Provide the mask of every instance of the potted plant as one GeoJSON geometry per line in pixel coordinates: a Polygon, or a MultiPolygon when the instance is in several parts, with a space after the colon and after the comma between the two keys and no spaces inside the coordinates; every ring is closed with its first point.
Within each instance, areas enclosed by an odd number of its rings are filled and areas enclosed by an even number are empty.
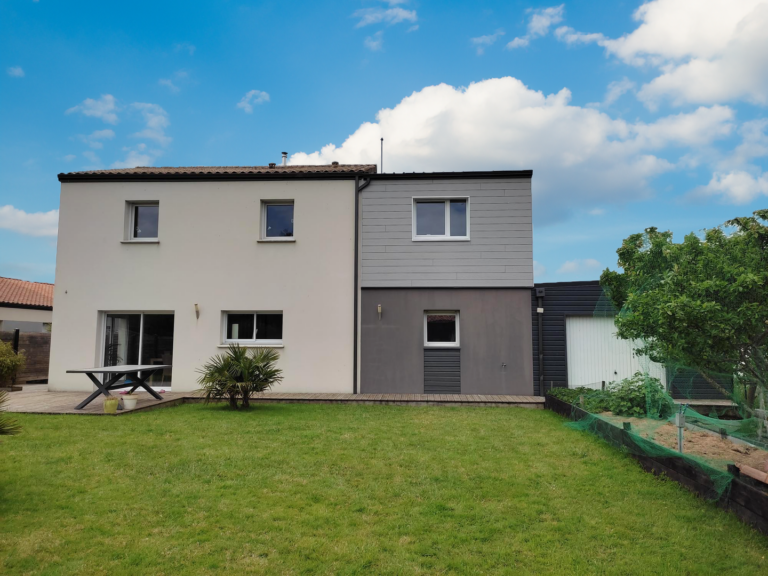
{"type": "Polygon", "coordinates": [[[132,410],[136,408],[139,397],[137,394],[127,393],[122,396],[123,401],[123,405],[126,410],[132,410]]]}
{"type": "Polygon", "coordinates": [[[104,412],[106,414],[116,414],[118,409],[119,399],[115,397],[110,396],[105,398],[103,402],[104,412]]]}

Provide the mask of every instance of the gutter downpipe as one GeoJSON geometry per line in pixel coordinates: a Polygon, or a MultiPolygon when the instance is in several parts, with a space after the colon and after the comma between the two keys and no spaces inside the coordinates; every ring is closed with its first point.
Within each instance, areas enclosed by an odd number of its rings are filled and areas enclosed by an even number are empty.
{"type": "Polygon", "coordinates": [[[539,371],[539,395],[544,397],[545,393],[544,357],[543,338],[543,317],[544,311],[543,302],[545,293],[545,289],[541,288],[536,289],[537,303],[538,329],[538,365],[539,371]]]}
{"type": "Polygon", "coordinates": [[[357,377],[358,365],[358,329],[359,277],[359,232],[360,220],[359,215],[360,193],[371,183],[371,177],[361,185],[359,176],[355,176],[355,222],[354,245],[354,304],[353,351],[353,394],[358,394],[358,381],[357,377]]]}

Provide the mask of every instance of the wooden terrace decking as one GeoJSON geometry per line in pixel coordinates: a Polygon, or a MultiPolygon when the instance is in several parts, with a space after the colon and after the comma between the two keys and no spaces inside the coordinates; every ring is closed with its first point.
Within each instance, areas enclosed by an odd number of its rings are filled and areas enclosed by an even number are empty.
{"type": "MultiPolygon", "coordinates": [[[[351,394],[287,393],[269,392],[254,395],[251,402],[256,403],[372,404],[404,405],[473,406],[521,407],[539,409],[544,408],[544,397],[533,396],[483,395],[370,394],[351,394]]],[[[28,386],[22,391],[8,394],[9,401],[6,410],[15,413],[103,415],[102,398],[98,398],[82,410],[75,410],[75,406],[87,396],[88,392],[50,392],[43,386],[33,388],[28,386]]],[[[139,393],[140,399],[136,409],[119,411],[117,415],[122,415],[193,402],[200,402],[201,398],[194,392],[164,392],[162,400],[157,401],[145,393],[139,393]]]]}

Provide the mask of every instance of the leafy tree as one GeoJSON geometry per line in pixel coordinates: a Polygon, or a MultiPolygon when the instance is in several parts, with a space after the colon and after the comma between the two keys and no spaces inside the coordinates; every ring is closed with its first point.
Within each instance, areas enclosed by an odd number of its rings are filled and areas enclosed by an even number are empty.
{"type": "Polygon", "coordinates": [[[696,369],[711,385],[729,395],[714,378],[718,374],[732,374],[749,407],[753,406],[757,390],[766,388],[768,375],[768,225],[768,210],[757,210],[752,217],[743,217],[728,221],[721,227],[705,230],[702,239],[692,232],[680,243],[674,243],[671,233],[649,228],[644,233],[629,235],[617,251],[622,272],[604,271],[600,283],[620,313],[616,318],[617,334],[622,338],[636,340],[641,343],[636,353],[648,356],[653,361],[696,369]]]}
{"type": "Polygon", "coordinates": [[[227,399],[231,408],[237,409],[239,399],[243,408],[249,408],[251,394],[265,391],[283,379],[282,372],[276,365],[279,355],[275,350],[267,348],[253,349],[251,351],[236,344],[231,344],[225,354],[215,355],[198,371],[201,375],[197,382],[201,384],[206,402],[227,399]]]}

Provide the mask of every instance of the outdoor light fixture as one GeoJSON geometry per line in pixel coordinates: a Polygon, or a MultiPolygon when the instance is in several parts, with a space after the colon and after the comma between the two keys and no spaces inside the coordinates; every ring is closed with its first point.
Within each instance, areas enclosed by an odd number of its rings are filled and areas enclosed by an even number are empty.
{"type": "Polygon", "coordinates": [[[381,304],[378,304],[377,308],[378,314],[378,319],[381,320],[382,314],[382,308],[381,304]]]}
{"type": "Polygon", "coordinates": [[[199,307],[197,303],[194,304],[195,310],[196,318],[199,319],[200,311],[199,312],[199,307]]]}

